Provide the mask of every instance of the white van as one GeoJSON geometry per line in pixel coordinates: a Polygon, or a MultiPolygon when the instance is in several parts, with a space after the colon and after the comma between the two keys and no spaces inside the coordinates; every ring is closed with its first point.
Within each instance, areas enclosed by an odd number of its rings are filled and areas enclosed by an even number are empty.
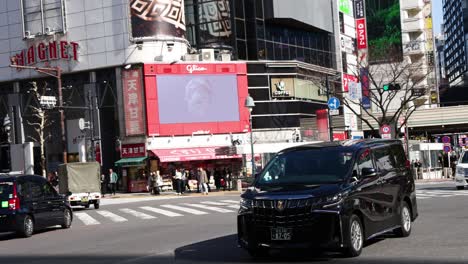
{"type": "Polygon", "coordinates": [[[459,191],[460,190],[464,189],[468,184],[468,151],[463,151],[457,163],[456,167],[455,180],[456,187],[459,191]]]}

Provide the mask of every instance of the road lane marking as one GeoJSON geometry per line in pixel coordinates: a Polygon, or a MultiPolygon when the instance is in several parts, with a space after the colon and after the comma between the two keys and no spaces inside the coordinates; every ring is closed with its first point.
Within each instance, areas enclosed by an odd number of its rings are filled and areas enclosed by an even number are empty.
{"type": "Polygon", "coordinates": [[[237,211],[240,207],[240,205],[235,205],[234,204],[226,206],[229,208],[237,209],[237,211]]]}
{"type": "Polygon", "coordinates": [[[239,204],[240,202],[241,201],[229,200],[221,200],[221,202],[232,203],[239,204]]]}
{"type": "Polygon", "coordinates": [[[228,205],[229,203],[212,202],[211,202],[212,201],[204,201],[199,203],[211,205],[224,206],[228,205]]]}
{"type": "Polygon", "coordinates": [[[149,211],[160,214],[170,217],[179,217],[184,215],[177,213],[161,209],[148,206],[144,206],[139,208],[149,211]]]}
{"type": "MultiPolygon", "coordinates": [[[[466,192],[449,191],[424,191],[426,192],[421,192],[419,193],[431,194],[440,195],[438,194],[447,195],[453,195],[464,196],[468,196],[468,193],[466,192]]],[[[418,192],[417,193],[418,195],[418,192]]]]}
{"type": "Polygon", "coordinates": [[[195,207],[207,210],[223,213],[230,213],[234,212],[234,211],[222,208],[216,207],[211,206],[202,204],[183,204],[185,205],[193,207],[195,207]]]}
{"type": "Polygon", "coordinates": [[[86,225],[96,225],[100,224],[100,222],[90,216],[86,213],[82,212],[75,212],[74,215],[75,216],[86,225]]]}
{"type": "Polygon", "coordinates": [[[121,208],[123,209],[118,209],[123,212],[134,216],[138,218],[147,220],[150,219],[154,219],[157,217],[140,212],[136,211],[132,209],[126,208],[121,208]]]}
{"type": "Polygon", "coordinates": [[[169,208],[172,209],[185,212],[188,213],[196,215],[203,215],[208,214],[208,213],[201,211],[189,208],[179,206],[175,205],[161,205],[161,207],[169,208]]]}
{"type": "Polygon", "coordinates": [[[113,213],[108,211],[100,210],[95,212],[99,214],[101,214],[100,215],[109,219],[114,222],[124,222],[128,221],[127,219],[113,213]]]}

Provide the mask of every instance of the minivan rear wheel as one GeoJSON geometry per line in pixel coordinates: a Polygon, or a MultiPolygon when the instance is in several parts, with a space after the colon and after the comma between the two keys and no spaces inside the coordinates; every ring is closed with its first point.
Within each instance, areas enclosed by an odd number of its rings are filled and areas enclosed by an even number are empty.
{"type": "Polygon", "coordinates": [[[347,243],[348,247],[343,250],[343,254],[347,257],[355,257],[361,254],[364,243],[364,232],[362,224],[360,219],[357,215],[353,214],[350,218],[349,222],[348,231],[345,236],[345,240],[347,243]]]}
{"type": "Polygon", "coordinates": [[[400,228],[396,229],[394,232],[397,236],[402,237],[408,237],[411,233],[412,226],[411,217],[411,212],[408,203],[405,201],[403,201],[401,206],[400,217],[400,228]]]}
{"type": "Polygon", "coordinates": [[[17,234],[21,236],[22,237],[30,237],[33,235],[34,231],[34,222],[31,216],[27,215],[22,219],[22,220],[18,228],[17,234]]]}

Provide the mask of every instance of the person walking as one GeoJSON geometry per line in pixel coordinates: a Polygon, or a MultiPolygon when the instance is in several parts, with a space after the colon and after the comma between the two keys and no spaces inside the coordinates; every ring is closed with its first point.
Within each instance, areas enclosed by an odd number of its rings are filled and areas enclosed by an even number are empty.
{"type": "Polygon", "coordinates": [[[147,183],[147,189],[150,195],[154,194],[153,192],[154,188],[153,181],[153,172],[150,172],[150,175],[148,176],[147,183]]]}
{"type": "Polygon", "coordinates": [[[208,179],[207,174],[205,170],[201,167],[198,170],[198,176],[197,180],[200,187],[199,187],[201,192],[202,192],[206,195],[208,195],[208,185],[207,187],[208,179]]]}
{"type": "Polygon", "coordinates": [[[175,178],[176,191],[177,195],[181,195],[181,188],[182,178],[182,174],[179,168],[178,167],[175,171],[174,180],[175,178]]]}
{"type": "Polygon", "coordinates": [[[105,174],[102,174],[101,177],[101,191],[102,197],[105,197],[105,195],[107,191],[107,187],[108,183],[107,178],[105,174]]]}
{"type": "Polygon", "coordinates": [[[118,176],[117,173],[114,172],[112,168],[110,169],[109,170],[110,187],[111,188],[110,193],[113,195],[115,195],[116,189],[116,185],[118,180],[118,176]]]}
{"type": "Polygon", "coordinates": [[[188,175],[187,176],[188,172],[188,171],[183,168],[181,170],[181,194],[184,194],[186,190],[187,181],[188,175]]]}

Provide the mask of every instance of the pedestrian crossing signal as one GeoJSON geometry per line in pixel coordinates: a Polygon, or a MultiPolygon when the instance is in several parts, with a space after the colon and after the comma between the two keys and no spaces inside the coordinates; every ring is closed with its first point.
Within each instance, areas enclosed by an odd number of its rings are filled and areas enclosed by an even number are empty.
{"type": "Polygon", "coordinates": [[[383,91],[397,91],[401,89],[400,85],[396,83],[389,83],[391,84],[387,84],[383,85],[383,91]]]}

